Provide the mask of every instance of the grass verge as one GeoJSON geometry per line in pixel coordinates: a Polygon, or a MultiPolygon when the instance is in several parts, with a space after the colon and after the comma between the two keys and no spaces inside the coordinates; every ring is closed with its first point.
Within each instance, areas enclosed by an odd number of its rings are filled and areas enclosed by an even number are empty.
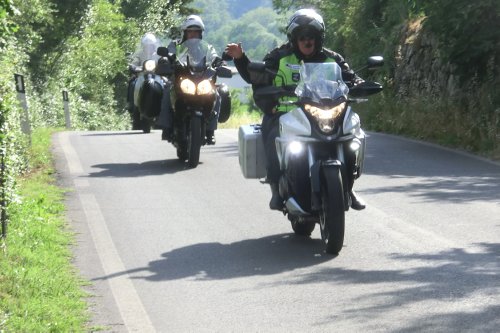
{"type": "MultiPolygon", "coordinates": [[[[28,153],[30,172],[17,179],[17,192],[18,200],[9,207],[10,220],[6,239],[0,239],[0,333],[7,332],[85,332],[92,330],[87,327],[89,316],[85,299],[87,295],[81,287],[87,283],[80,279],[71,262],[72,258],[70,247],[74,239],[65,222],[64,190],[56,185],[51,150],[51,137],[56,129],[37,129],[32,136],[32,144],[28,153]]],[[[261,123],[261,113],[240,112],[231,117],[227,123],[220,124],[219,128],[238,128],[240,124],[261,123]]]]}
{"type": "Polygon", "coordinates": [[[52,129],[40,129],[33,133],[29,157],[31,171],[18,180],[18,192],[19,200],[10,207],[10,219],[7,237],[0,241],[0,332],[82,332],[87,331],[85,326],[88,320],[87,305],[84,300],[85,294],[82,288],[83,282],[73,268],[70,247],[74,237],[66,227],[64,214],[65,208],[63,202],[64,190],[56,186],[50,148],[52,129]]]}
{"type": "Polygon", "coordinates": [[[242,112],[230,117],[226,123],[218,124],[218,128],[221,129],[234,129],[234,128],[238,129],[240,125],[249,124],[260,124],[262,121],[262,114],[258,112],[254,112],[250,113],[246,112],[242,112]]]}

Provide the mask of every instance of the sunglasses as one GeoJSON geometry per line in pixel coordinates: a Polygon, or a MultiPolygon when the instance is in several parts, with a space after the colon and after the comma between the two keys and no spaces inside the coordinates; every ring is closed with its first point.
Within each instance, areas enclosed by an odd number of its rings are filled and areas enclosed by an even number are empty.
{"type": "Polygon", "coordinates": [[[303,41],[314,40],[314,37],[310,35],[302,35],[304,36],[299,36],[298,39],[299,41],[303,41]]]}

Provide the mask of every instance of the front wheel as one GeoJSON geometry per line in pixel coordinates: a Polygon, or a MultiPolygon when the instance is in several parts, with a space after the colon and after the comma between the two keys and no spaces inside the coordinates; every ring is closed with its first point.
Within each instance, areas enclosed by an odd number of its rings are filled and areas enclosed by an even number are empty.
{"type": "Polygon", "coordinates": [[[343,246],[345,226],[344,193],[342,179],[339,168],[325,167],[322,170],[323,185],[321,190],[322,198],[322,208],[320,216],[320,223],[322,239],[325,245],[325,252],[332,254],[338,254],[343,246]]]}
{"type": "Polygon", "coordinates": [[[131,112],[132,126],[132,130],[142,130],[141,116],[137,107],[133,106],[133,108],[131,112]]]}
{"type": "Polygon", "coordinates": [[[316,223],[315,221],[307,220],[296,216],[290,217],[289,215],[289,219],[291,223],[292,229],[293,229],[295,234],[301,236],[310,236],[313,231],[315,227],[316,223]]]}
{"type": "Polygon", "coordinates": [[[188,164],[191,168],[195,168],[199,162],[201,143],[202,138],[201,133],[201,117],[192,117],[190,121],[190,133],[188,139],[188,164]]]}

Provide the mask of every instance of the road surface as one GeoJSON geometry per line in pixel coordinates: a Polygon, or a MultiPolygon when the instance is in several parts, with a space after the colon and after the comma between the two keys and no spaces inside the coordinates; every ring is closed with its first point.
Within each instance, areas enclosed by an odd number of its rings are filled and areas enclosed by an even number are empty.
{"type": "Polygon", "coordinates": [[[237,146],[237,130],[218,130],[216,146],[202,147],[199,167],[191,170],[178,161],[173,146],[160,139],[160,132],[61,132],[54,137],[54,152],[62,185],[73,190],[67,195],[68,221],[76,233],[75,262],[83,277],[89,281],[94,325],[105,327],[105,332],[470,332],[498,332],[500,324],[500,165],[457,152],[418,142],[381,134],[369,133],[364,175],[356,183],[355,188],[369,206],[363,211],[347,211],[344,249],[336,257],[323,253],[318,225],[310,238],[296,237],[283,214],[267,209],[271,190],[257,180],[244,179],[239,169],[237,146]]]}

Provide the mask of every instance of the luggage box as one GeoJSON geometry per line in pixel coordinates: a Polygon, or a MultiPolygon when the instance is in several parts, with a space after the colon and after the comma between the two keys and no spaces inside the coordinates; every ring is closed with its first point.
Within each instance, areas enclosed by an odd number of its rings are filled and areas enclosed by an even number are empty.
{"type": "Polygon", "coordinates": [[[239,129],[238,137],[239,151],[239,162],[241,170],[245,178],[262,178],[266,176],[266,160],[260,125],[242,125],[239,129]]]}

